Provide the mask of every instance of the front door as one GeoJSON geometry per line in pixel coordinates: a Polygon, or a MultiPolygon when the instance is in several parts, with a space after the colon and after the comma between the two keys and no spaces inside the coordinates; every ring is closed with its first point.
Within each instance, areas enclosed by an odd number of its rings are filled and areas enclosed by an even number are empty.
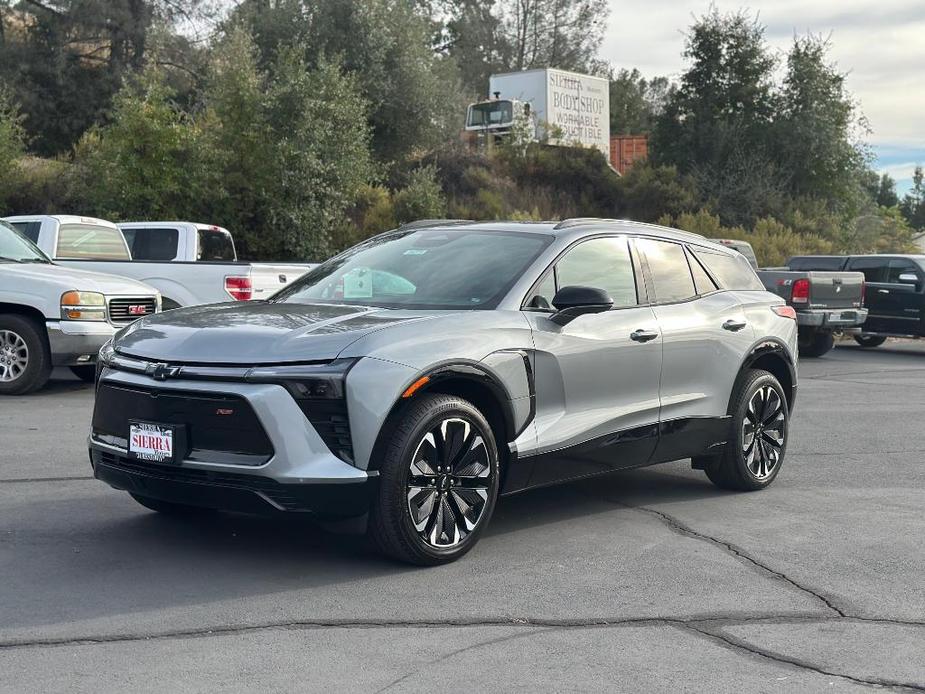
{"type": "Polygon", "coordinates": [[[658,392],[663,346],[654,313],[640,294],[639,266],[634,262],[626,236],[607,236],[582,241],[563,254],[528,301],[526,315],[533,329],[535,349],[536,429],[535,464],[531,486],[648,463],[657,441],[659,400],[658,392]],[[615,301],[612,309],[603,313],[583,315],[562,326],[550,320],[552,310],[542,308],[551,303],[556,290],[573,285],[604,288],[615,301]]]}

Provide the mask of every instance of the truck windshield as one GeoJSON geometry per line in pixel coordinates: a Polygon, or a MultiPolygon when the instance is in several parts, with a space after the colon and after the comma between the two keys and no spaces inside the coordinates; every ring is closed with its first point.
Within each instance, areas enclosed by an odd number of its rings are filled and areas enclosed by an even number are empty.
{"type": "Polygon", "coordinates": [[[43,252],[14,228],[5,222],[0,221],[0,262],[41,263],[47,263],[51,262],[43,252]]]}
{"type": "Polygon", "coordinates": [[[511,101],[503,100],[493,101],[470,105],[467,118],[467,127],[483,127],[511,125],[513,121],[513,106],[511,101]]]}
{"type": "Polygon", "coordinates": [[[490,309],[495,307],[527,267],[551,243],[551,236],[526,232],[428,230],[398,231],[371,239],[322,264],[274,296],[272,300],[282,302],[350,304],[391,308],[424,309],[490,309]]]}
{"type": "Polygon", "coordinates": [[[121,233],[117,228],[88,223],[62,224],[59,229],[57,246],[55,256],[62,259],[130,260],[130,255],[125,241],[121,233]]]}

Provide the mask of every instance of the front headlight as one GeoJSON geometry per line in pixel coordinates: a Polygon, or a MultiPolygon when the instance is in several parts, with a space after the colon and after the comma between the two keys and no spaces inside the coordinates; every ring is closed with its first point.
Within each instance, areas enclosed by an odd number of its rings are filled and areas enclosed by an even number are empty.
{"type": "Polygon", "coordinates": [[[105,299],[102,293],[92,292],[70,291],[64,293],[61,298],[61,315],[63,320],[106,321],[105,299]]]}
{"type": "Polygon", "coordinates": [[[345,375],[357,360],[348,358],[335,360],[327,363],[270,366],[264,367],[255,367],[249,370],[245,378],[248,382],[277,383],[286,387],[296,400],[339,400],[345,398],[345,375]]]}

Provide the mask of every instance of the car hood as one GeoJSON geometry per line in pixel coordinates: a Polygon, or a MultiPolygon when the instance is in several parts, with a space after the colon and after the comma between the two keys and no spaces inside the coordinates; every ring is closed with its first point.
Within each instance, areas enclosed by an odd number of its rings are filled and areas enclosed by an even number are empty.
{"type": "Polygon", "coordinates": [[[151,296],[156,294],[157,290],[150,286],[134,280],[113,275],[64,267],[56,264],[42,263],[2,263],[2,271],[7,278],[16,278],[37,286],[44,284],[57,288],[62,292],[71,290],[99,292],[109,296],[151,296]]]}
{"type": "Polygon", "coordinates": [[[427,318],[431,313],[334,304],[277,303],[254,301],[206,305],[172,310],[137,321],[117,335],[114,346],[117,351],[128,356],[173,363],[243,364],[298,362],[334,359],[345,347],[366,334],[394,324],[427,318]]]}

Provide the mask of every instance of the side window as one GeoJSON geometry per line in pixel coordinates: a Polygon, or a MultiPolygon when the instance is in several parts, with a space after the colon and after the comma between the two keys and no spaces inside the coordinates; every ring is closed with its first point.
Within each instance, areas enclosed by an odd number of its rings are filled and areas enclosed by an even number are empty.
{"type": "Polygon", "coordinates": [[[236,257],[234,246],[231,236],[228,232],[217,229],[198,229],[199,248],[197,260],[204,261],[235,261],[236,257]]]}
{"type": "Polygon", "coordinates": [[[688,250],[687,257],[693,277],[696,291],[698,295],[702,295],[718,290],[716,283],[710,277],[698,260],[694,257],[692,253],[688,250]]]}
{"type": "Polygon", "coordinates": [[[179,230],[174,228],[141,228],[135,229],[131,241],[127,235],[126,239],[130,246],[133,259],[137,260],[160,261],[171,261],[176,258],[179,238],[179,230]]]}
{"type": "Polygon", "coordinates": [[[607,291],[613,300],[615,308],[634,306],[638,304],[634,269],[626,238],[613,237],[594,239],[581,243],[566,254],[556,265],[557,284],[558,288],[569,286],[585,286],[598,288],[607,291]]]}
{"type": "Polygon", "coordinates": [[[908,260],[890,260],[887,278],[887,282],[891,283],[912,284],[908,282],[902,282],[899,275],[916,275],[921,282],[922,273],[916,265],[908,260]]]}
{"type": "Polygon", "coordinates": [[[38,242],[41,224],[42,222],[34,221],[32,222],[14,222],[10,223],[14,228],[31,241],[37,245],[38,242]]]}
{"type": "Polygon", "coordinates": [[[527,308],[531,309],[544,310],[552,309],[552,302],[556,291],[555,278],[555,273],[550,269],[537,287],[527,304],[527,308]]]}
{"type": "Polygon", "coordinates": [[[864,274],[866,283],[883,283],[888,281],[889,260],[885,258],[859,258],[851,261],[846,270],[860,272],[864,274]]]}
{"type": "Polygon", "coordinates": [[[655,300],[660,303],[686,300],[695,297],[697,293],[683,247],[676,243],[641,238],[636,240],[636,245],[644,255],[647,261],[654,287],[655,300]]]}
{"type": "Polygon", "coordinates": [[[757,276],[745,257],[738,253],[730,254],[710,251],[700,248],[693,248],[693,254],[717,280],[722,288],[734,290],[764,290],[764,285],[757,276]]]}
{"type": "Polygon", "coordinates": [[[88,224],[63,224],[59,229],[59,233],[56,254],[56,258],[89,259],[118,260],[130,260],[129,254],[123,237],[119,229],[88,224]]]}

